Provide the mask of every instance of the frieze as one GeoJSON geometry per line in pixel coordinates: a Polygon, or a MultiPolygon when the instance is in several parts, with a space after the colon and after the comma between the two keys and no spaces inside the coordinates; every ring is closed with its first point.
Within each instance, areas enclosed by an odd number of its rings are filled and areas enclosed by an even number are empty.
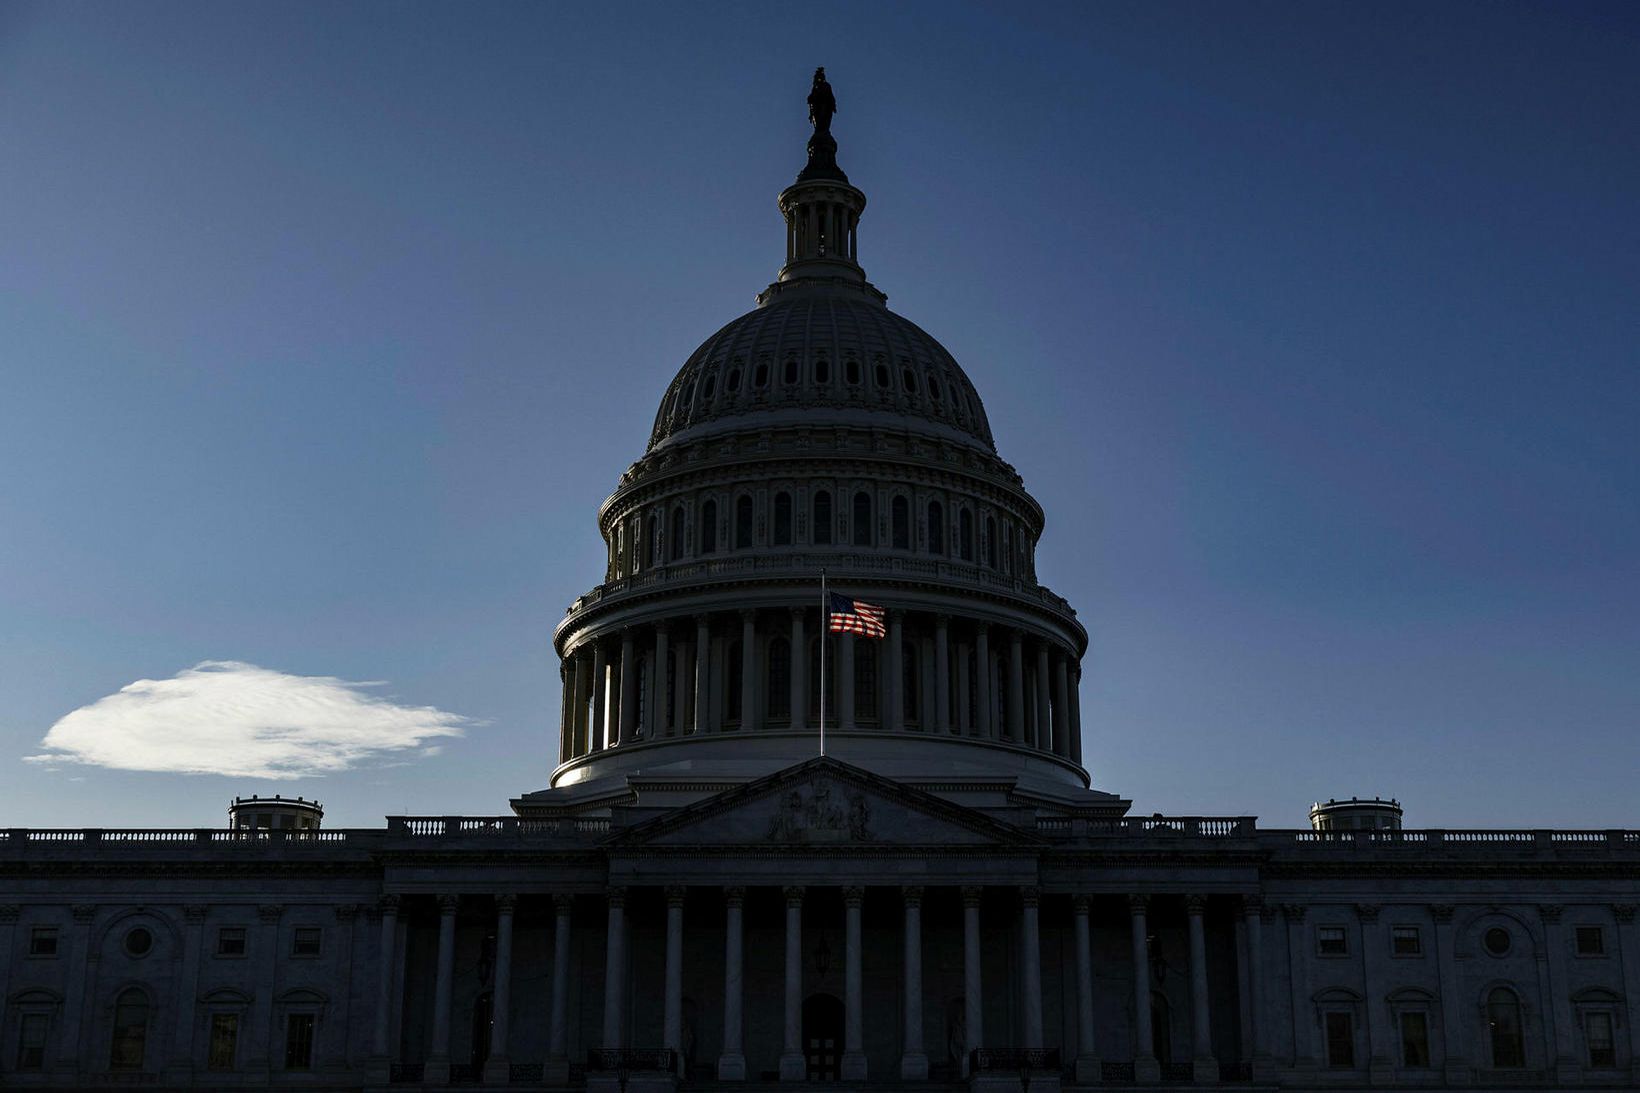
{"type": "Polygon", "coordinates": [[[834,795],[831,779],[815,778],[808,786],[792,789],[783,795],[779,808],[770,822],[767,839],[772,842],[865,842],[872,838],[869,828],[870,810],[862,791],[834,795]]]}

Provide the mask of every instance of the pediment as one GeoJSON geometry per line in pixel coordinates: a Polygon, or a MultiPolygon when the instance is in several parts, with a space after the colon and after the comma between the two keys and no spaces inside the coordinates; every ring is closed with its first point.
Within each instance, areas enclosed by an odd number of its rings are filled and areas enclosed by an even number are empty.
{"type": "Polygon", "coordinates": [[[718,846],[856,847],[862,849],[908,846],[949,848],[1035,846],[1036,835],[923,791],[824,756],[813,759],[624,830],[609,841],[611,846],[679,847],[718,846]]]}

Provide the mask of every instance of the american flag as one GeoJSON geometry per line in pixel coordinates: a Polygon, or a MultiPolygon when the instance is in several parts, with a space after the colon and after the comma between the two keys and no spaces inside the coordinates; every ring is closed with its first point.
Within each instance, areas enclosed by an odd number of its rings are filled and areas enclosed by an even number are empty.
{"type": "Polygon", "coordinates": [[[884,638],[888,635],[884,621],[886,612],[883,607],[859,601],[847,596],[830,593],[829,626],[830,631],[851,633],[874,638],[884,638]]]}

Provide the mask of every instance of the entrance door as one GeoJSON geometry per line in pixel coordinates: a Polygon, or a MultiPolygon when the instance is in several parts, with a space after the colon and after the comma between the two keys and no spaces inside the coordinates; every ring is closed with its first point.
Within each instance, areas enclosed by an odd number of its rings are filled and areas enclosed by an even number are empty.
{"type": "Polygon", "coordinates": [[[802,1028],[808,1081],[835,1081],[839,1079],[844,1033],[844,1008],[842,1002],[834,996],[816,993],[805,1001],[802,1010],[802,1028]]]}

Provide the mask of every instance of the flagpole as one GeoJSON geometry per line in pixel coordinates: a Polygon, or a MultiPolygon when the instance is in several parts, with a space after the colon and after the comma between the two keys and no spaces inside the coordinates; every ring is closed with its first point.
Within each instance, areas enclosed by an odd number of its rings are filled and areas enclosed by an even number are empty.
{"type": "Polygon", "coordinates": [[[826,648],[829,637],[829,603],[826,587],[826,571],[822,567],[820,627],[819,639],[820,645],[819,742],[820,756],[825,756],[825,737],[824,733],[826,688],[826,648]]]}

